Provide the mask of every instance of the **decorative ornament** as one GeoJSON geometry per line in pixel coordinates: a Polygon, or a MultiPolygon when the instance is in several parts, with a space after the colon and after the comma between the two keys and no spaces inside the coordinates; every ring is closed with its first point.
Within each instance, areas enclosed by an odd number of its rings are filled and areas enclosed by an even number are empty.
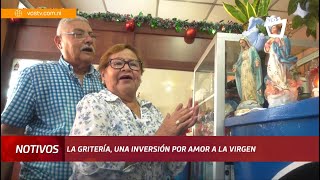
{"type": "Polygon", "coordinates": [[[210,33],[214,35],[215,35],[216,31],[217,30],[213,29],[209,31],[211,32],[210,33]]]}
{"type": "Polygon", "coordinates": [[[242,33],[243,29],[241,25],[237,23],[231,22],[225,23],[222,21],[216,23],[210,22],[200,21],[196,21],[188,22],[188,20],[181,20],[176,18],[168,19],[164,19],[157,17],[153,17],[149,14],[145,16],[140,11],[139,15],[135,16],[127,14],[124,15],[116,13],[109,13],[111,12],[103,13],[96,13],[88,14],[84,12],[77,11],[77,15],[83,17],[87,19],[96,19],[103,20],[107,22],[122,22],[126,24],[126,28],[128,31],[132,31],[136,28],[139,28],[147,25],[151,28],[164,29],[174,29],[177,33],[181,33],[185,28],[192,27],[197,30],[197,33],[205,33],[211,35],[213,35],[218,32],[221,32],[221,27],[224,26],[225,28],[225,32],[229,32],[234,33],[242,33]]]}
{"type": "Polygon", "coordinates": [[[194,28],[188,28],[186,32],[185,33],[184,39],[186,43],[191,44],[193,43],[196,36],[196,29],[194,28]]]}
{"type": "Polygon", "coordinates": [[[158,24],[157,26],[157,21],[155,20],[151,20],[151,25],[150,23],[151,28],[157,28],[158,24]]]}
{"type": "Polygon", "coordinates": [[[21,21],[21,19],[17,18],[10,18],[9,21],[12,25],[13,24],[20,23],[21,21]]]}
{"type": "Polygon", "coordinates": [[[185,34],[185,37],[194,39],[196,35],[196,29],[194,28],[188,28],[185,34]]]}
{"type": "Polygon", "coordinates": [[[221,29],[222,32],[225,32],[226,28],[225,30],[225,26],[222,26],[221,29]]]}
{"type": "Polygon", "coordinates": [[[300,3],[298,3],[296,11],[292,14],[294,15],[299,16],[302,18],[303,18],[310,12],[308,10],[309,6],[309,2],[307,2],[306,5],[306,11],[301,8],[300,3]]]}
{"type": "Polygon", "coordinates": [[[132,32],[134,31],[135,27],[135,23],[134,19],[132,19],[128,20],[125,24],[126,30],[132,32]]]}
{"type": "Polygon", "coordinates": [[[192,44],[194,41],[194,39],[189,39],[185,37],[184,36],[184,41],[188,44],[192,44]]]}
{"type": "Polygon", "coordinates": [[[180,22],[179,21],[175,23],[175,29],[177,33],[178,31],[178,33],[182,31],[182,26],[180,22]]]}
{"type": "Polygon", "coordinates": [[[176,32],[180,33],[182,31],[182,27],[180,26],[176,26],[175,28],[176,32]]]}

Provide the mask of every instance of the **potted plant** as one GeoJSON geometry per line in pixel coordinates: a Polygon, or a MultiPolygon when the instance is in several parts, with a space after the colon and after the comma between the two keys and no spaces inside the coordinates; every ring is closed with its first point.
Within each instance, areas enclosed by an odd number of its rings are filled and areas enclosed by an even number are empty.
{"type": "Polygon", "coordinates": [[[235,0],[235,6],[223,2],[223,6],[227,13],[240,22],[244,24],[247,24],[251,16],[252,17],[264,17],[268,16],[268,11],[271,1],[272,0],[254,0],[253,3],[251,3],[247,0],[235,0]]]}
{"type": "Polygon", "coordinates": [[[264,25],[265,17],[268,16],[268,11],[270,4],[271,0],[255,0],[251,3],[247,0],[235,0],[235,6],[223,2],[224,9],[225,9],[228,14],[229,14],[238,21],[242,23],[243,23],[243,29],[245,30],[242,34],[247,37],[251,45],[255,47],[257,51],[259,51],[263,50],[263,46],[266,41],[267,32],[265,27],[264,25]]]}
{"type": "Polygon", "coordinates": [[[319,23],[319,18],[318,14],[319,10],[319,0],[290,0],[288,6],[288,15],[292,15],[293,14],[294,16],[292,20],[292,27],[293,29],[297,29],[303,27],[304,25],[307,27],[306,34],[308,38],[311,34],[311,36],[315,38],[316,38],[317,30],[317,23],[319,23]]]}

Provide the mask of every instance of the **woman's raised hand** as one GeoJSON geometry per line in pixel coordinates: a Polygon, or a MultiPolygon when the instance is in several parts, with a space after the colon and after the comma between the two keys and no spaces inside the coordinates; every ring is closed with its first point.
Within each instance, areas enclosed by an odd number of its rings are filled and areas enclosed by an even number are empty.
{"type": "Polygon", "coordinates": [[[180,103],[176,108],[173,113],[170,114],[168,113],[165,118],[163,122],[157,131],[155,135],[160,136],[173,136],[180,135],[185,132],[188,128],[192,127],[196,122],[197,120],[197,116],[199,111],[199,107],[197,101],[194,105],[194,107],[192,107],[192,99],[190,98],[186,107],[183,107],[183,104],[180,103]]]}

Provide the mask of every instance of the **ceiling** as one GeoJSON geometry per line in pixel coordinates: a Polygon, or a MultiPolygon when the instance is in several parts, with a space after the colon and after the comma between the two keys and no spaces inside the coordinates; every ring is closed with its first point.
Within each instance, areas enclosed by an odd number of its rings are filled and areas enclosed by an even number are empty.
{"type": "MultiPolygon", "coordinates": [[[[102,12],[108,12],[124,14],[132,14],[133,16],[137,15],[141,12],[145,15],[150,14],[154,17],[167,18],[177,18],[183,20],[195,21],[199,21],[204,20],[210,22],[218,22],[222,20],[227,21],[236,21],[226,13],[223,7],[222,2],[228,3],[234,5],[234,0],[89,0],[60,0],[64,7],[69,8],[77,8],[81,11],[89,13],[102,12]]],[[[287,9],[289,0],[271,0],[271,2],[269,14],[291,19],[287,14],[287,9]]]]}
{"type": "MultiPolygon", "coordinates": [[[[141,12],[145,15],[150,14],[154,17],[159,17],[164,19],[169,18],[169,19],[176,18],[183,20],[187,20],[190,22],[194,20],[197,21],[218,22],[222,21],[227,22],[229,21],[238,22],[230,16],[223,8],[223,2],[234,5],[236,0],[60,0],[62,4],[65,8],[76,8],[86,13],[107,12],[123,14],[129,14],[135,16],[141,12]]],[[[275,15],[285,19],[292,20],[293,16],[288,16],[287,11],[289,0],[271,0],[269,15],[275,15]]],[[[306,30],[305,28],[301,28],[294,31],[292,38],[297,39],[305,39],[306,30]]],[[[311,37],[307,38],[311,40],[311,37]]]]}
{"type": "MultiPolygon", "coordinates": [[[[56,2],[59,6],[52,5],[52,7],[76,8],[82,12],[91,13],[105,12],[118,13],[124,15],[128,14],[135,16],[142,12],[144,16],[150,14],[154,17],[166,18],[170,19],[175,18],[182,20],[195,21],[218,22],[222,21],[226,22],[231,21],[236,22],[223,8],[223,2],[234,5],[235,0],[44,0],[40,1],[36,0],[20,0],[20,2],[24,3],[28,2],[36,7],[36,3],[48,4],[51,3],[56,2]]],[[[157,60],[168,60],[168,62],[162,62],[162,64],[167,64],[171,62],[175,63],[180,62],[196,63],[206,47],[206,44],[200,39],[192,44],[187,44],[180,39],[183,37],[161,36],[154,36],[150,34],[145,35],[150,38],[142,38],[139,42],[139,33],[135,38],[137,48],[141,51],[145,53],[144,59],[149,59],[151,63],[157,60]],[[157,45],[152,46],[153,42],[157,42],[157,45]],[[172,47],[179,47],[178,50],[172,47]],[[179,39],[174,42],[174,38],[179,39]],[[180,49],[183,53],[179,53],[180,49]],[[161,37],[163,39],[156,39],[161,37]],[[174,43],[181,43],[178,45],[174,43]]],[[[269,15],[275,15],[285,19],[292,20],[292,16],[288,16],[287,11],[289,0],[271,0],[269,15]]],[[[292,47],[292,54],[297,54],[309,47],[311,41],[307,40],[314,40],[310,37],[306,38],[306,27],[294,31],[292,38],[300,42],[301,45],[292,47]]],[[[104,40],[103,43],[103,47],[106,47],[105,42],[110,42],[104,40]]],[[[110,43],[114,43],[111,39],[110,43]]],[[[238,47],[238,43],[234,46],[238,47]]],[[[319,46],[313,44],[311,46],[319,46]]]]}
{"type": "MultiPolygon", "coordinates": [[[[230,16],[223,8],[223,2],[234,5],[236,0],[40,0],[42,1],[34,0],[18,0],[27,7],[35,7],[42,6],[40,7],[72,8],[76,8],[84,12],[88,13],[107,12],[123,14],[127,14],[135,16],[141,12],[144,16],[150,14],[154,17],[159,17],[164,19],[168,18],[169,19],[176,18],[182,20],[187,20],[190,22],[194,20],[197,21],[218,22],[222,21],[227,22],[229,21],[238,22],[230,16]]],[[[271,0],[269,11],[269,15],[275,15],[285,19],[292,20],[293,16],[288,16],[287,11],[289,0],[271,0]]],[[[306,38],[306,28],[304,27],[293,31],[293,36],[290,38],[297,39],[307,39],[312,40],[312,37],[306,38]]],[[[251,2],[254,0],[248,0],[251,2]]],[[[317,27],[319,30],[319,25],[317,27]]]]}

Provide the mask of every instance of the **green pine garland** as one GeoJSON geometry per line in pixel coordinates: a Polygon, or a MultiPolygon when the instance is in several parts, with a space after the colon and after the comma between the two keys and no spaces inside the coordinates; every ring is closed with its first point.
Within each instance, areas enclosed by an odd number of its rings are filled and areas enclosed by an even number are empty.
{"type": "Polygon", "coordinates": [[[125,22],[131,19],[134,19],[135,24],[138,28],[144,25],[148,25],[152,28],[173,29],[178,33],[189,28],[196,28],[197,32],[201,32],[206,33],[213,36],[216,32],[235,33],[242,33],[243,29],[242,25],[234,22],[229,21],[227,24],[222,21],[218,22],[220,23],[215,23],[203,21],[198,21],[188,22],[188,20],[181,20],[176,18],[170,19],[163,19],[158,17],[154,18],[149,14],[145,17],[140,11],[139,15],[133,17],[133,16],[128,14],[126,15],[121,15],[121,14],[106,12],[108,13],[98,13],[88,14],[84,12],[77,11],[77,15],[89,19],[99,19],[104,20],[110,22],[125,22]]]}

